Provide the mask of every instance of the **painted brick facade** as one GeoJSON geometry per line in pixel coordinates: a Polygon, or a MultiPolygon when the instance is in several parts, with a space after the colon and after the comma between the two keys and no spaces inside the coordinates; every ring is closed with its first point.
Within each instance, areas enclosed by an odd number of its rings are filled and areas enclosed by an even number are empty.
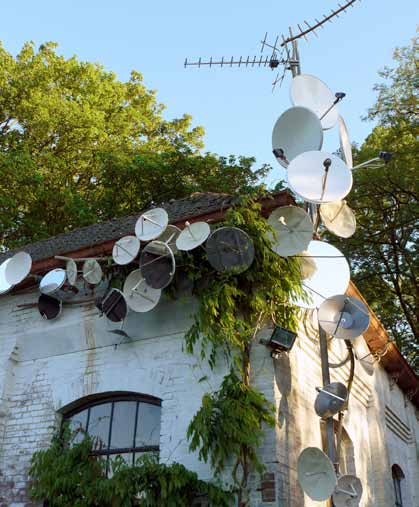
{"type": "MultiPolygon", "coordinates": [[[[217,388],[226,370],[222,358],[213,372],[195,356],[182,352],[182,339],[191,322],[194,304],[192,299],[162,302],[149,314],[130,314],[124,328],[134,340],[114,346],[120,338],[108,332],[113,326],[106,319],[98,317],[96,308],[90,304],[68,306],[57,321],[45,322],[40,318],[37,308],[24,308],[16,306],[36,301],[37,293],[3,297],[0,301],[0,507],[27,507],[33,505],[27,495],[27,472],[33,451],[48,445],[54,427],[59,425],[63,409],[72,402],[88,395],[113,391],[131,391],[154,396],[162,399],[162,413],[160,443],[160,459],[164,462],[178,461],[198,473],[201,478],[210,479],[212,475],[209,466],[199,461],[196,453],[189,453],[186,431],[189,421],[198,409],[204,392],[217,388]],[[204,375],[209,379],[205,382],[198,382],[204,375]]],[[[252,358],[252,377],[254,383],[277,408],[277,427],[266,431],[260,452],[267,474],[262,482],[259,476],[252,477],[252,507],[310,507],[321,504],[310,501],[301,491],[296,478],[296,464],[299,453],[306,446],[321,446],[320,422],[314,411],[315,389],[322,381],[316,334],[308,314],[302,319],[301,331],[291,353],[272,360],[268,348],[260,344],[254,347],[252,358]]],[[[419,507],[418,428],[417,412],[396,385],[392,386],[387,373],[377,364],[375,374],[372,378],[357,368],[349,409],[344,424],[348,440],[347,455],[353,454],[353,467],[365,486],[361,507],[394,507],[391,466],[396,463],[403,469],[405,476],[403,483],[406,507],[419,507]]],[[[344,355],[344,347],[336,340],[331,343],[330,358],[335,363],[344,355]]],[[[332,371],[332,381],[346,381],[348,365],[332,371]]],[[[266,329],[261,334],[269,334],[272,330],[266,329]]]]}

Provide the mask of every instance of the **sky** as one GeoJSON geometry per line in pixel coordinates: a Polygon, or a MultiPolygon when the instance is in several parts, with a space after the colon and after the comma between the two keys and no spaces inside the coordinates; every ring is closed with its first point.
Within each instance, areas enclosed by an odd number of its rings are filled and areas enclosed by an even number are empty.
{"type": "MultiPolygon", "coordinates": [[[[142,0],[53,0],[21,0],[0,5],[2,28],[0,38],[6,50],[16,55],[26,41],[34,41],[37,46],[49,40],[59,43],[58,52],[68,57],[76,55],[82,60],[99,62],[108,70],[114,71],[120,80],[127,80],[132,69],[142,72],[146,86],[157,91],[157,100],[167,106],[165,116],[169,119],[188,113],[193,116],[193,124],[205,127],[205,150],[227,156],[231,154],[257,157],[257,165],[268,163],[273,167],[267,182],[272,185],[284,177],[284,172],[272,155],[271,136],[276,119],[290,106],[289,91],[291,77],[288,73],[281,87],[272,92],[271,84],[276,74],[269,69],[219,68],[206,69],[184,68],[184,59],[260,56],[261,41],[267,31],[269,41],[306,21],[311,22],[337,7],[337,0],[258,0],[237,0],[204,2],[189,0],[151,2],[142,0]]],[[[317,33],[319,37],[312,36],[299,44],[302,72],[316,75],[334,91],[343,91],[347,94],[339,109],[348,127],[352,142],[361,143],[372,129],[373,124],[360,120],[375,100],[373,86],[379,79],[377,71],[392,62],[393,48],[408,44],[415,33],[419,10],[416,0],[363,0],[317,33]]],[[[323,150],[334,151],[340,145],[336,128],[325,133],[323,150]]]]}

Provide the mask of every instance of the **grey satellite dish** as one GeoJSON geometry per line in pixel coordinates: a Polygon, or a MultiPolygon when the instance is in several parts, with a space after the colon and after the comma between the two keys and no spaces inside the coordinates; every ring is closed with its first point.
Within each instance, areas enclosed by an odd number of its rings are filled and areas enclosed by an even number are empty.
{"type": "Polygon", "coordinates": [[[166,228],[168,224],[168,215],[166,211],[162,208],[155,208],[149,210],[141,215],[137,221],[135,227],[135,234],[139,240],[143,241],[147,241],[152,240],[156,238],[161,235],[166,228]]]}
{"type": "Polygon", "coordinates": [[[137,256],[140,250],[140,240],[135,236],[125,236],[118,240],[114,245],[112,252],[112,256],[115,263],[119,265],[124,265],[128,264],[134,260],[137,256]]]}
{"type": "Polygon", "coordinates": [[[57,318],[61,314],[62,308],[62,302],[55,298],[45,294],[41,294],[38,300],[38,308],[39,312],[44,319],[49,320],[53,320],[57,318]]]}
{"type": "Polygon", "coordinates": [[[128,307],[127,303],[123,294],[120,290],[114,288],[110,290],[106,296],[103,299],[100,304],[101,309],[107,318],[113,322],[122,322],[127,315],[128,311],[128,307]]]}
{"type": "Polygon", "coordinates": [[[343,199],[351,190],[353,181],[352,172],[340,158],[327,152],[315,151],[309,151],[299,155],[289,164],[287,172],[288,183],[291,189],[299,196],[306,201],[319,204],[343,199]]]}
{"type": "Polygon", "coordinates": [[[351,208],[347,204],[345,200],[339,201],[321,204],[319,209],[321,218],[323,223],[327,229],[338,237],[349,238],[355,233],[356,227],[356,218],[351,208]]]}
{"type": "Polygon", "coordinates": [[[302,281],[303,280],[311,279],[317,270],[317,266],[316,262],[314,258],[309,256],[308,252],[306,250],[299,253],[300,268],[301,276],[302,281]]]}
{"type": "Polygon", "coordinates": [[[373,376],[375,371],[374,365],[376,361],[366,342],[364,338],[361,334],[353,342],[353,347],[356,359],[362,368],[368,376],[373,376]]]}
{"type": "Polygon", "coordinates": [[[348,131],[345,123],[342,117],[339,115],[338,119],[339,121],[339,127],[340,147],[343,157],[348,167],[351,169],[353,168],[352,148],[350,140],[348,131]]]}
{"type": "Polygon", "coordinates": [[[325,83],[316,77],[308,74],[300,74],[293,78],[290,91],[291,101],[295,106],[301,106],[306,107],[314,112],[321,119],[322,129],[327,130],[333,128],[338,119],[338,110],[335,104],[336,99],[336,95],[329,89],[325,83]]]}
{"type": "Polygon", "coordinates": [[[178,250],[176,245],[176,241],[181,232],[181,230],[177,227],[173,225],[169,224],[165,230],[163,232],[158,238],[158,240],[163,242],[167,244],[171,249],[174,255],[178,254],[178,250]]]}
{"type": "Polygon", "coordinates": [[[315,403],[315,411],[318,416],[325,419],[331,417],[341,411],[346,402],[348,393],[345,385],[339,382],[334,382],[318,389],[319,393],[316,398],[315,403]]]}
{"type": "Polygon", "coordinates": [[[77,263],[73,260],[71,259],[67,261],[66,266],[66,274],[68,283],[72,286],[75,286],[77,282],[78,272],[77,263]]]}
{"type": "Polygon", "coordinates": [[[133,270],[128,276],[125,281],[123,291],[126,301],[130,309],[136,312],[147,312],[153,309],[159,302],[161,295],[161,289],[154,289],[147,284],[140,270],[133,270]]]}
{"type": "Polygon", "coordinates": [[[248,269],[254,260],[254,247],[253,242],[247,233],[236,227],[223,227],[214,231],[209,237],[205,246],[209,262],[214,269],[219,272],[229,272],[240,273],[248,269]]]}
{"type": "Polygon", "coordinates": [[[272,146],[273,152],[277,160],[282,166],[286,168],[291,160],[305,151],[320,150],[323,143],[323,132],[321,122],[314,112],[304,107],[297,106],[289,109],[282,114],[278,119],[275,124],[272,135],[272,146]]]}
{"type": "Polygon", "coordinates": [[[5,271],[7,266],[10,262],[12,258],[9,258],[4,261],[0,266],[0,295],[5,294],[13,288],[13,284],[8,283],[5,276],[5,271]]]}
{"type": "Polygon", "coordinates": [[[368,309],[359,299],[344,295],[336,295],[325,300],[319,307],[318,316],[319,323],[325,332],[337,338],[350,340],[356,338],[368,329],[370,319],[368,309]]]}
{"type": "Polygon", "coordinates": [[[319,449],[314,447],[308,447],[302,451],[298,458],[297,467],[297,474],[299,483],[304,492],[313,500],[318,501],[324,501],[330,497],[335,489],[337,480],[333,464],[326,454],[319,449]]]}
{"type": "Polygon", "coordinates": [[[337,485],[334,492],[332,496],[335,507],[358,507],[360,503],[363,492],[362,484],[359,478],[353,475],[344,475],[339,477],[337,485]]]}
{"type": "Polygon", "coordinates": [[[197,222],[190,224],[189,222],[185,222],[185,227],[177,238],[176,243],[177,249],[183,251],[189,251],[203,244],[207,239],[210,233],[210,229],[209,225],[205,222],[197,222]]]}
{"type": "Polygon", "coordinates": [[[176,265],[173,253],[168,245],[160,241],[155,240],[147,244],[147,245],[143,250],[140,257],[140,268],[143,276],[149,286],[155,289],[162,289],[169,285],[173,278],[176,265]]]}
{"type": "Polygon", "coordinates": [[[313,224],[308,214],[302,209],[295,206],[286,206],[275,209],[269,217],[268,224],[274,229],[276,237],[269,233],[268,236],[271,240],[272,244],[272,250],[279,255],[285,257],[291,256],[301,252],[307,248],[312,238],[313,232],[313,224]]]}
{"type": "Polygon", "coordinates": [[[28,253],[24,252],[18,252],[11,258],[9,263],[5,267],[5,277],[8,284],[12,285],[16,285],[23,281],[30,273],[32,265],[32,258],[28,253]]]}
{"type": "Polygon", "coordinates": [[[314,259],[317,269],[314,274],[310,278],[303,281],[303,286],[305,293],[309,300],[305,301],[301,298],[292,301],[293,303],[303,308],[318,308],[324,300],[336,294],[345,293],[348,287],[350,279],[350,271],[349,266],[343,254],[337,248],[330,244],[322,241],[313,240],[310,243],[304,256],[308,255],[314,259]]]}
{"type": "Polygon", "coordinates": [[[41,293],[47,295],[51,295],[55,294],[63,287],[67,279],[66,270],[59,268],[50,271],[41,279],[39,287],[41,293]]]}
{"type": "Polygon", "coordinates": [[[102,281],[103,272],[101,267],[99,263],[94,259],[89,259],[84,262],[83,267],[83,277],[85,281],[92,285],[97,285],[102,281]]]}

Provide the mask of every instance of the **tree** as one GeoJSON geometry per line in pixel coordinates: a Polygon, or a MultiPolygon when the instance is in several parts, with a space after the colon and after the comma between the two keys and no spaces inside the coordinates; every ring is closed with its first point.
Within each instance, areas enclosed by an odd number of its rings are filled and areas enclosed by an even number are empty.
{"type": "Polygon", "coordinates": [[[394,56],[397,66],[393,68],[386,68],[379,74],[385,81],[374,88],[379,93],[375,105],[369,110],[368,119],[379,122],[356,153],[356,163],[372,159],[381,150],[393,152],[393,159],[383,167],[368,167],[354,171],[354,185],[347,202],[355,210],[357,221],[357,231],[352,238],[339,242],[339,248],[351,259],[354,281],[385,327],[414,367],[418,370],[419,332],[417,305],[419,293],[417,276],[418,270],[418,216],[417,169],[419,160],[416,87],[417,81],[416,53],[418,48],[417,40],[413,40],[412,46],[395,50],[394,56]]]}
{"type": "Polygon", "coordinates": [[[168,121],[163,118],[164,106],[156,101],[155,92],[146,89],[140,73],[133,71],[128,82],[118,81],[115,75],[97,64],[81,62],[75,57],[66,59],[56,53],[54,43],[43,44],[36,52],[32,43],[27,43],[15,58],[0,46],[0,191],[0,247],[7,248],[25,244],[104,219],[139,210],[150,203],[184,196],[194,191],[247,192],[267,171],[266,167],[252,172],[253,158],[223,158],[209,154],[201,155],[203,127],[193,127],[190,115],[168,121]]]}

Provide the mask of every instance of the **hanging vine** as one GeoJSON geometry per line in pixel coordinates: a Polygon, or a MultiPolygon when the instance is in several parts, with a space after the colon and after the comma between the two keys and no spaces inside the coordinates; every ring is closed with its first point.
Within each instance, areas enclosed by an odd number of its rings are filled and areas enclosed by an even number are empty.
{"type": "Polygon", "coordinates": [[[256,453],[263,435],[263,424],[275,426],[274,408],[263,395],[251,385],[251,351],[258,332],[265,323],[272,319],[278,325],[294,330],[297,326],[297,309],[290,304],[290,300],[302,295],[300,267],[296,259],[279,257],[272,251],[267,221],[263,218],[260,204],[250,199],[243,199],[239,206],[228,211],[222,226],[236,226],[248,233],[254,242],[255,256],[252,266],[243,273],[220,274],[213,271],[205,261],[205,252],[194,252],[189,257],[189,270],[195,282],[195,293],[200,301],[194,323],[185,337],[186,349],[192,354],[199,345],[201,358],[207,358],[212,369],[221,352],[228,361],[229,371],[217,392],[204,394],[201,407],[190,423],[188,430],[191,450],[199,450],[200,459],[211,462],[217,475],[223,471],[229,459],[234,461],[232,476],[240,507],[248,505],[249,479],[252,470],[261,471],[263,467],[256,453]]]}

